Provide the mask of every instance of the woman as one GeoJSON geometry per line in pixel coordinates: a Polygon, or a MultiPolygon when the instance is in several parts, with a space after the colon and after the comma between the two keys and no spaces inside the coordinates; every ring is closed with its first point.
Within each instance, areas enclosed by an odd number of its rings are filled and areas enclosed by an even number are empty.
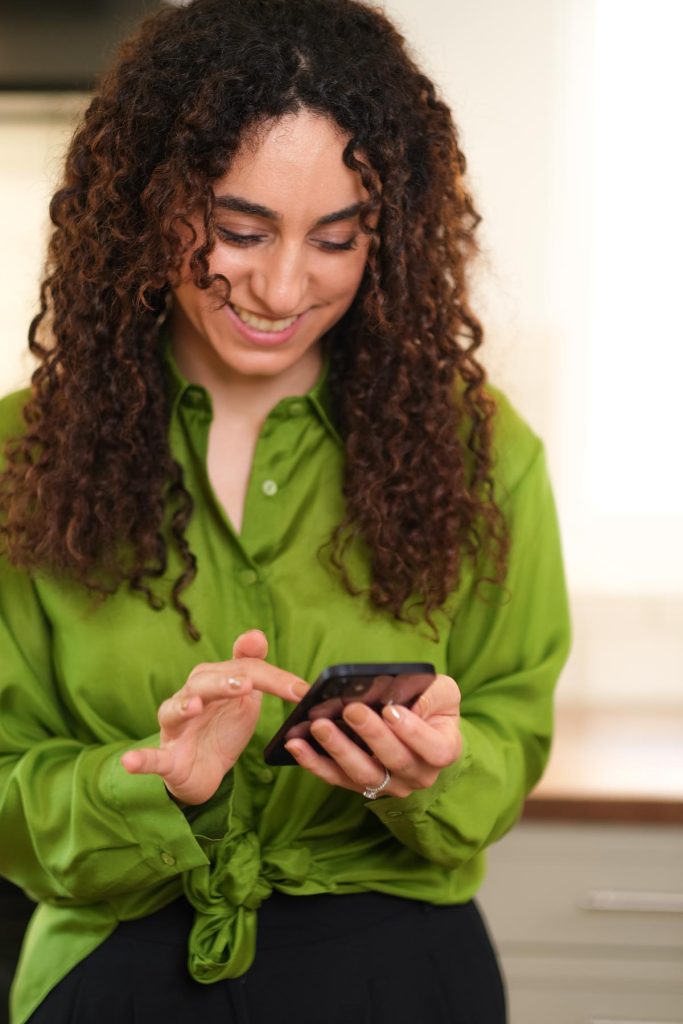
{"type": "Polygon", "coordinates": [[[484,871],[483,849],[511,828],[549,753],[552,690],[568,649],[568,617],[557,526],[541,443],[487,379],[476,357],[483,331],[468,303],[467,279],[477,221],[451,116],[385,16],[357,0],[199,0],[152,15],[122,49],[71,141],[63,184],[53,199],[49,262],[28,344],[39,360],[30,391],[6,397],[0,411],[4,439],[0,771],[1,871],[40,904],[28,929],[13,991],[13,1023],[145,1020],[266,1021],[420,1020],[496,1024],[505,1018],[503,989],[493,949],[473,899],[484,871]],[[288,744],[300,767],[268,768],[263,748],[320,670],[336,662],[433,661],[439,676],[415,707],[374,712],[350,703],[344,715],[372,756],[324,719],[312,728],[327,757],[301,739],[288,744]]]}

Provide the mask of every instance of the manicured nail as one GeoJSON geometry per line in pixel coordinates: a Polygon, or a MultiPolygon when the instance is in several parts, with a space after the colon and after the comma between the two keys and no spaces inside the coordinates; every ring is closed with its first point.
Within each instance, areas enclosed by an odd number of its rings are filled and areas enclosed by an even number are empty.
{"type": "Polygon", "coordinates": [[[385,706],[385,717],[387,713],[396,721],[400,721],[402,716],[398,709],[395,705],[385,706]]]}
{"type": "Polygon", "coordinates": [[[242,686],[242,680],[238,679],[239,678],[233,676],[229,676],[226,681],[229,687],[233,690],[239,690],[242,686]]]}
{"type": "Polygon", "coordinates": [[[354,726],[359,726],[367,722],[369,715],[368,709],[364,706],[360,704],[356,704],[346,708],[344,714],[344,718],[354,726]]]}

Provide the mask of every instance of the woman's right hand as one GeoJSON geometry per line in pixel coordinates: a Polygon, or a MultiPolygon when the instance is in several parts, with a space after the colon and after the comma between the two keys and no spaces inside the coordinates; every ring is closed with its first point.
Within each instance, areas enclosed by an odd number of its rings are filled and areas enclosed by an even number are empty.
{"type": "Polygon", "coordinates": [[[294,675],[264,661],[268,647],[265,635],[259,630],[251,630],[238,636],[233,646],[233,661],[199,664],[194,668],[183,687],[159,707],[160,747],[130,750],[121,757],[122,765],[132,774],[155,773],[162,777],[169,792],[178,802],[189,805],[201,804],[213,795],[250,740],[258,720],[262,693],[266,692],[296,703],[308,690],[308,684],[294,675]]]}

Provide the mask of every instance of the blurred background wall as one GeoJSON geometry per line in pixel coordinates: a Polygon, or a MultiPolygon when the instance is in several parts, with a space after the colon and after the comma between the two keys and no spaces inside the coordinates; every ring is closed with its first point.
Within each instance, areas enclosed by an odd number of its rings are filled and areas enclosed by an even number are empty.
{"type": "MultiPolygon", "coordinates": [[[[560,705],[683,709],[683,489],[680,470],[679,390],[683,367],[683,330],[677,304],[681,269],[683,147],[678,126],[683,74],[676,49],[683,25],[683,7],[678,0],[442,0],[390,0],[383,6],[404,31],[418,60],[436,81],[452,108],[468,161],[471,188],[484,219],[479,231],[483,254],[475,278],[475,306],[488,333],[484,358],[490,372],[547,444],[563,533],[575,628],[574,651],[558,690],[560,705]]],[[[27,325],[34,309],[47,225],[47,204],[59,176],[62,153],[87,94],[0,92],[0,216],[5,244],[0,247],[1,313],[0,382],[3,393],[27,381],[32,364],[25,352],[27,325]]]]}

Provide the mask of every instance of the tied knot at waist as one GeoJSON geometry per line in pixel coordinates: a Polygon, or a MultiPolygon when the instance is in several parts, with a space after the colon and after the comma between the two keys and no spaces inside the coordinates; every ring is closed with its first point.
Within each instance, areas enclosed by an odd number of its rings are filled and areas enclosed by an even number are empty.
{"type": "Polygon", "coordinates": [[[199,982],[209,983],[243,974],[253,962],[256,945],[256,911],[278,883],[293,892],[310,879],[311,857],[306,847],[262,846],[257,835],[251,831],[216,843],[209,852],[210,864],[194,869],[183,877],[185,895],[196,911],[195,922],[190,933],[188,967],[193,978],[199,982]]]}

